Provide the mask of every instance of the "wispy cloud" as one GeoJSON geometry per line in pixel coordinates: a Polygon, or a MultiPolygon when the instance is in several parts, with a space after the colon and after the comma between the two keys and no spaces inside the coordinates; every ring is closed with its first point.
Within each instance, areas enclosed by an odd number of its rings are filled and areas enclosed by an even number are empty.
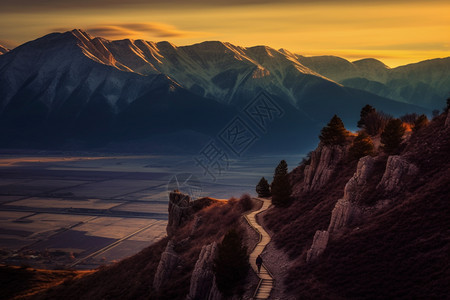
{"type": "MultiPolygon", "coordinates": [[[[203,36],[207,36],[209,33],[201,32],[185,31],[168,24],[149,22],[144,23],[137,23],[107,24],[101,24],[89,26],[82,29],[95,36],[98,36],[110,39],[137,38],[181,38],[203,36]]],[[[73,28],[56,28],[52,31],[65,31],[70,30],[73,28]]]]}

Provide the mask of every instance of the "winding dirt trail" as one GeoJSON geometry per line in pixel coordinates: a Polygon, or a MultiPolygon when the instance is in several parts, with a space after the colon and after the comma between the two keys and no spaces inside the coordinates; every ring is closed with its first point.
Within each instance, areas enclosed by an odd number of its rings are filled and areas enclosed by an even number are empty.
{"type": "Polygon", "coordinates": [[[266,210],[271,204],[271,200],[260,198],[255,198],[255,199],[263,202],[262,206],[259,210],[253,211],[245,216],[245,217],[249,224],[254,230],[258,232],[260,237],[259,241],[249,256],[249,262],[253,269],[260,279],[259,283],[252,299],[268,299],[272,290],[274,282],[274,278],[263,262],[260,273],[258,273],[256,263],[256,259],[258,255],[262,253],[262,252],[266,246],[271,240],[269,235],[264,229],[257,221],[256,216],[260,213],[266,210]]]}

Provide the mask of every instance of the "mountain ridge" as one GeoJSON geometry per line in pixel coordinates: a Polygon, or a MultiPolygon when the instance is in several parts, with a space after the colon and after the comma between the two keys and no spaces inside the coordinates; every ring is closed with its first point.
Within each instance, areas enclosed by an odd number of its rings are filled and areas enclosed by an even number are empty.
{"type": "Polygon", "coordinates": [[[308,131],[307,127],[317,130],[336,112],[347,123],[356,123],[357,112],[367,103],[394,115],[409,113],[428,113],[427,109],[393,100],[337,83],[301,64],[291,52],[276,50],[266,46],[242,47],[218,41],[203,42],[189,46],[177,46],[168,42],[150,42],[129,39],[113,41],[91,36],[82,30],[75,30],[62,33],[52,33],[19,46],[0,57],[0,110],[2,126],[0,137],[11,145],[26,145],[31,137],[39,144],[39,139],[45,139],[41,147],[54,139],[54,145],[67,143],[71,138],[82,144],[86,133],[95,141],[94,134],[100,135],[105,144],[127,138],[126,132],[136,139],[146,139],[157,131],[169,126],[172,131],[195,130],[214,136],[212,128],[219,128],[226,125],[226,119],[232,120],[232,114],[243,110],[249,102],[263,91],[286,112],[284,119],[275,121],[274,126],[260,143],[268,145],[283,144],[287,147],[295,147],[283,141],[274,139],[279,135],[294,140],[299,131],[304,139],[310,141],[315,134],[308,131]],[[183,111],[193,113],[191,128],[184,128],[180,120],[170,126],[168,122],[174,115],[181,116],[183,111]],[[202,118],[221,121],[216,124],[201,123],[202,118]],[[128,124],[123,120],[134,119],[128,124]],[[172,114],[169,108],[178,112],[172,114]]]}

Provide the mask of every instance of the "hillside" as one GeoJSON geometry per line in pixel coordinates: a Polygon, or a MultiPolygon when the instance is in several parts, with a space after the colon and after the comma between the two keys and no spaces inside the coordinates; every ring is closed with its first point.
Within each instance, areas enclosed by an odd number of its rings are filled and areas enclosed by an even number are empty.
{"type": "MultiPolygon", "coordinates": [[[[245,236],[247,241],[250,237],[245,228],[241,214],[246,211],[241,200],[219,201],[208,199],[200,199],[191,203],[193,206],[183,202],[185,197],[182,193],[180,198],[172,198],[168,229],[169,238],[165,238],[131,257],[109,266],[102,267],[92,274],[79,279],[68,278],[63,284],[49,289],[35,295],[30,299],[177,299],[186,299],[187,294],[192,293],[193,274],[199,277],[197,264],[202,258],[202,254],[208,246],[220,243],[223,237],[231,228],[235,228],[245,236]]],[[[249,285],[256,284],[251,274],[249,274],[249,285]]],[[[248,292],[252,294],[253,285],[248,292]]]]}
{"type": "Polygon", "coordinates": [[[297,298],[316,299],[446,299],[449,295],[448,284],[450,280],[449,264],[450,242],[449,219],[450,171],[450,114],[445,113],[434,119],[429,125],[408,137],[398,155],[388,156],[381,151],[374,157],[365,157],[358,161],[349,159],[347,150],[320,146],[312,153],[311,158],[291,172],[291,182],[293,186],[293,203],[287,208],[273,208],[265,216],[266,225],[273,231],[276,245],[288,253],[292,261],[285,282],[291,294],[297,298]],[[327,179],[325,174],[332,174],[327,179]]]}
{"type": "MultiPolygon", "coordinates": [[[[450,236],[449,202],[450,188],[450,138],[450,114],[447,110],[422,127],[406,132],[396,153],[390,155],[377,146],[373,155],[356,159],[348,154],[356,135],[349,135],[343,145],[330,145],[323,142],[297,167],[289,175],[292,191],[292,201],[288,207],[272,207],[263,212],[259,220],[271,235],[272,240],[262,254],[266,265],[273,268],[274,286],[271,296],[295,299],[448,299],[450,236]]],[[[30,299],[187,299],[224,299],[217,289],[214,268],[217,245],[231,228],[235,228],[243,235],[247,250],[251,251],[259,238],[246,224],[242,216],[250,208],[245,196],[239,200],[220,201],[206,197],[193,202],[179,191],[170,192],[168,236],[134,256],[112,265],[103,267],[90,275],[70,280],[75,274],[67,273],[68,279],[61,284],[41,291],[30,299]]],[[[249,272],[246,280],[235,292],[245,299],[251,298],[257,286],[257,279],[253,272],[249,272]]],[[[31,271],[24,269],[22,276],[27,283],[33,277],[31,271]]],[[[379,136],[373,136],[375,146],[379,144],[379,136]]],[[[20,277],[16,281],[12,280],[11,287],[15,286],[20,277]]],[[[253,209],[259,208],[253,200],[253,209]]],[[[12,295],[19,292],[7,290],[12,295]]]]}

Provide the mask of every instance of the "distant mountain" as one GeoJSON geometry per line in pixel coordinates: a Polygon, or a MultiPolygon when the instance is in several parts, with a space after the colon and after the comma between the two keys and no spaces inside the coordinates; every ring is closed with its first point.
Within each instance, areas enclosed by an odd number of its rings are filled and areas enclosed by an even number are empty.
{"type": "Polygon", "coordinates": [[[1,45],[0,46],[0,55],[8,52],[10,50],[6,48],[1,45]]]}
{"type": "Polygon", "coordinates": [[[430,109],[441,109],[443,105],[441,100],[450,97],[450,57],[439,59],[428,60],[391,69],[378,60],[372,59],[366,59],[350,62],[342,58],[331,56],[324,56],[310,57],[298,56],[299,62],[322,75],[346,86],[370,92],[380,96],[408,103],[418,105],[430,109]]]}
{"type": "Polygon", "coordinates": [[[361,107],[368,103],[380,110],[397,115],[412,112],[423,113],[427,110],[378,96],[361,90],[344,87],[303,65],[293,54],[263,46],[246,48],[220,42],[206,42],[189,46],[178,47],[168,42],[153,43],[141,40],[108,41],[102,38],[94,38],[79,29],[63,33],[53,33],[15,48],[0,57],[0,140],[2,145],[10,147],[47,146],[57,147],[64,145],[74,147],[134,144],[140,140],[154,150],[177,149],[181,137],[192,142],[187,147],[199,147],[199,142],[214,138],[234,117],[244,113],[244,108],[263,91],[278,107],[280,118],[270,118],[270,127],[258,129],[255,148],[265,151],[271,147],[278,151],[307,149],[314,144],[320,128],[336,113],[351,127],[356,123],[361,107]]]}

